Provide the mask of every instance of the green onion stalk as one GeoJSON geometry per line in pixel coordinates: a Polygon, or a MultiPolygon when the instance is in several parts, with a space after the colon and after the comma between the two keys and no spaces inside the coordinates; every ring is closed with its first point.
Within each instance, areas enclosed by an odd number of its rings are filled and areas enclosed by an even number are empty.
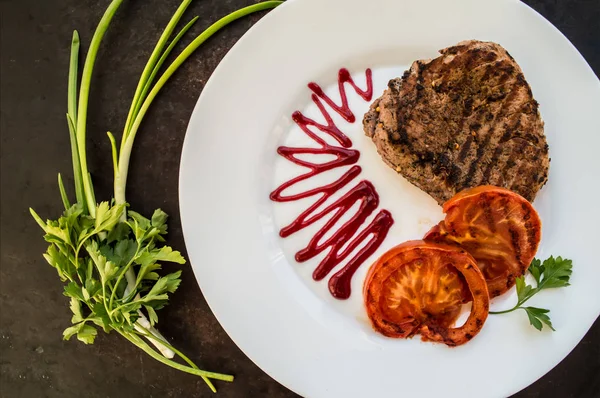
{"type": "Polygon", "coordinates": [[[126,210],[126,186],[130,159],[135,138],[145,116],[156,96],[181,65],[211,36],[230,23],[249,14],[278,6],[282,1],[265,1],[238,10],[220,19],[201,33],[168,64],[167,59],[175,47],[199,18],[193,18],[174,35],[175,30],[192,0],[184,0],[173,15],[161,35],[141,74],[127,117],[119,147],[112,132],[107,132],[111,145],[114,180],[114,199],[110,207],[107,202],[97,204],[86,154],[86,133],[90,87],[95,63],[103,38],[123,0],[112,0],[101,19],[92,38],[85,60],[78,91],[78,76],[80,40],[77,30],[72,36],[68,85],[67,121],[70,137],[76,203],[71,207],[60,173],[58,183],[66,214],[58,220],[44,223],[34,210],[30,210],[33,216],[46,233],[45,239],[52,244],[44,258],[59,271],[59,276],[70,284],[65,289],[65,295],[70,296],[74,325],[65,331],[65,339],[75,334],[83,342],[92,344],[96,331],[87,322],[103,327],[105,331],[114,330],[158,361],[179,370],[201,376],[212,390],[216,391],[209,379],[232,381],[233,376],[199,370],[192,361],[174,347],[154,328],[157,318],[152,305],[160,309],[168,294],[174,292],[179,283],[179,272],[160,278],[151,271],[160,267],[152,261],[160,260],[184,263],[183,256],[167,247],[157,248],[156,243],[165,241],[160,236],[166,234],[166,215],[158,209],[151,221],[134,212],[126,210]],[[120,249],[131,248],[130,259],[119,266],[117,260],[111,261],[111,246],[116,252],[120,249]],[[130,228],[136,240],[119,236],[118,225],[130,228]],[[142,281],[157,281],[152,290],[143,287],[142,281]],[[176,355],[184,361],[184,365],[171,360],[176,355]],[[93,279],[94,271],[98,274],[99,282],[93,279]],[[140,266],[138,273],[134,270],[134,263],[140,266]],[[157,350],[148,345],[144,339],[150,342],[157,350]],[[84,248],[89,257],[84,260],[84,248]],[[146,309],[150,319],[141,311],[146,309]]]}

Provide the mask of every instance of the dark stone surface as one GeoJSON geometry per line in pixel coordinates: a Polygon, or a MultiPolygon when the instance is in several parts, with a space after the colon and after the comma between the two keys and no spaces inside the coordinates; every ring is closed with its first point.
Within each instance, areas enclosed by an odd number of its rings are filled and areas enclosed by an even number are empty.
{"type": "MultiPolygon", "coordinates": [[[[1,354],[0,397],[171,397],[212,396],[201,379],[162,366],[116,335],[100,335],[94,346],[86,346],[76,341],[62,342],[61,335],[70,318],[68,306],[55,272],[40,258],[45,246],[38,227],[29,216],[27,207],[32,206],[44,217],[55,217],[62,210],[56,180],[56,171],[69,176],[71,167],[67,129],[65,123],[68,52],[72,29],[77,28],[86,44],[108,1],[52,0],[2,0],[1,7],[1,196],[0,346],[1,354]]],[[[147,214],[159,206],[170,214],[170,244],[180,249],[184,247],[178,212],[177,185],[179,157],[188,119],[199,94],[214,68],[233,44],[261,16],[252,16],[234,24],[206,43],[176,75],[152,108],[138,136],[132,160],[128,198],[134,209],[147,214]]],[[[93,81],[88,130],[89,137],[88,152],[98,197],[107,199],[112,192],[108,142],[103,132],[122,126],[140,72],[163,26],[178,4],[178,0],[149,0],[145,1],[126,1],[117,15],[101,49],[93,81]]],[[[233,373],[236,377],[234,384],[216,383],[221,397],[290,397],[294,395],[261,371],[231,341],[209,310],[196,284],[190,268],[187,264],[183,269],[183,282],[171,305],[161,312],[160,330],[173,342],[204,368],[233,373]]],[[[597,321],[584,339],[562,363],[540,380],[516,396],[521,397],[600,397],[600,321],[597,321]]],[[[598,75],[600,71],[600,0],[535,0],[526,1],[557,26],[578,48],[598,75]]],[[[201,15],[200,21],[192,30],[197,33],[218,17],[253,1],[249,0],[203,0],[194,2],[187,15],[201,15]]],[[[506,382],[499,372],[498,383],[506,382]]]]}

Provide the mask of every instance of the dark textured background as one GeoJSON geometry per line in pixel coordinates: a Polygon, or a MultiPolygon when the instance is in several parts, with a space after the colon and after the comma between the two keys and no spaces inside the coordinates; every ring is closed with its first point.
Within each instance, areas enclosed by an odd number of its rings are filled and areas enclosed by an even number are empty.
{"type": "MultiPolygon", "coordinates": [[[[84,43],[88,43],[108,0],[1,0],[1,199],[0,346],[1,354],[0,397],[169,397],[212,396],[201,379],[162,366],[116,335],[100,335],[94,346],[86,346],[75,340],[63,342],[60,335],[71,319],[68,304],[54,270],[43,261],[41,254],[45,249],[40,230],[28,214],[27,207],[32,206],[44,217],[55,217],[62,211],[56,181],[56,172],[71,173],[68,133],[65,122],[68,51],[72,30],[77,27],[84,43]]],[[[167,86],[148,115],[137,138],[131,165],[128,199],[135,209],[146,215],[159,206],[170,214],[170,245],[184,249],[178,210],[177,188],[179,157],[188,119],[198,96],[211,73],[228,50],[262,15],[256,15],[231,25],[202,46],[167,86]]],[[[88,153],[98,198],[108,198],[112,191],[112,173],[105,131],[122,126],[140,73],[164,25],[178,5],[178,0],[125,1],[117,14],[101,48],[93,80],[88,129],[88,153]]],[[[212,315],[197,286],[188,264],[183,269],[183,282],[171,305],[161,312],[160,330],[178,347],[205,368],[234,374],[237,380],[232,384],[216,382],[220,397],[291,397],[296,396],[266,375],[235,346],[212,315]]],[[[600,397],[600,321],[597,321],[584,339],[562,363],[540,380],[516,396],[521,397],[600,397]]],[[[529,4],[553,23],[574,43],[598,75],[600,71],[600,0],[528,0],[529,4]]],[[[197,0],[192,5],[186,15],[201,15],[193,30],[196,34],[217,18],[254,1],[248,0],[197,0]]],[[[508,382],[498,372],[498,383],[508,382]]]]}

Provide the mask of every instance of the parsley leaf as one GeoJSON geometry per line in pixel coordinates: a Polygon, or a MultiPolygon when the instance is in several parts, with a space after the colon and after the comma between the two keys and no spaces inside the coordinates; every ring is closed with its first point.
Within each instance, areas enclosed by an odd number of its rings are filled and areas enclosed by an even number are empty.
{"type": "Polygon", "coordinates": [[[544,268],[542,264],[541,265],[541,260],[534,258],[531,263],[529,268],[529,272],[532,274],[536,281],[537,285],[541,284],[540,283],[540,278],[544,271],[544,268]]]}
{"type": "Polygon", "coordinates": [[[87,325],[84,321],[66,329],[63,333],[64,340],[68,340],[74,335],[76,335],[77,339],[87,344],[93,344],[94,341],[97,334],[97,330],[91,325],[87,325]]]}
{"type": "Polygon", "coordinates": [[[542,265],[534,264],[532,263],[534,271],[540,275],[536,280],[538,280],[538,290],[553,288],[565,287],[570,285],[569,280],[572,273],[572,260],[564,259],[560,256],[556,258],[552,256],[544,261],[542,265]]]}
{"type": "Polygon", "coordinates": [[[131,211],[128,211],[128,216],[132,218],[137,224],[141,230],[145,230],[149,229],[151,225],[151,221],[140,214],[134,211],[129,210],[131,211]]]}
{"type": "Polygon", "coordinates": [[[125,205],[117,205],[110,207],[108,202],[103,202],[97,205],[94,229],[97,232],[107,231],[112,229],[119,221],[124,210],[125,205]]]}
{"type": "Polygon", "coordinates": [[[181,281],[180,279],[181,271],[176,272],[157,279],[159,280],[154,284],[152,288],[149,292],[146,297],[158,297],[163,295],[166,293],[174,293],[178,287],[181,281]]]}
{"type": "Polygon", "coordinates": [[[114,263],[120,267],[126,266],[133,258],[138,250],[139,246],[134,240],[130,239],[121,239],[114,245],[102,245],[99,249],[101,254],[114,263]]]}
{"type": "Polygon", "coordinates": [[[538,259],[534,259],[530,265],[529,270],[536,281],[536,287],[526,284],[524,276],[517,278],[515,283],[518,300],[517,304],[511,309],[500,311],[490,311],[490,314],[499,314],[508,313],[518,309],[523,309],[527,314],[531,325],[541,331],[544,325],[555,331],[548,314],[550,310],[533,307],[522,307],[524,303],[540,291],[545,289],[565,287],[570,285],[569,281],[572,273],[572,260],[552,256],[542,262],[538,259]]]}
{"type": "Polygon", "coordinates": [[[70,281],[64,288],[64,295],[78,300],[81,301],[85,301],[82,291],[82,289],[80,285],[73,281],[70,281]]]}
{"type": "Polygon", "coordinates": [[[164,246],[159,249],[154,249],[146,251],[142,253],[136,258],[136,262],[141,265],[145,265],[156,262],[160,261],[175,262],[173,263],[184,264],[185,260],[181,255],[179,251],[173,251],[171,247],[164,246]]]}
{"type": "Polygon", "coordinates": [[[524,277],[520,277],[516,279],[516,284],[515,282],[518,299],[519,302],[524,302],[530,297],[531,297],[535,289],[531,286],[526,284],[525,282],[525,278],[524,277]]]}
{"type": "Polygon", "coordinates": [[[549,317],[547,314],[550,310],[533,307],[523,307],[527,314],[531,325],[532,325],[538,330],[542,331],[542,323],[546,324],[549,327],[554,331],[555,330],[552,325],[549,317]]]}
{"type": "Polygon", "coordinates": [[[160,209],[157,209],[153,214],[151,219],[151,223],[152,227],[157,228],[160,232],[162,234],[166,234],[167,232],[167,226],[166,222],[168,218],[168,216],[165,212],[160,209]]]}
{"type": "Polygon", "coordinates": [[[73,324],[83,321],[83,318],[81,306],[81,301],[76,298],[72,297],[71,300],[70,304],[70,308],[73,314],[71,321],[73,324]]]}

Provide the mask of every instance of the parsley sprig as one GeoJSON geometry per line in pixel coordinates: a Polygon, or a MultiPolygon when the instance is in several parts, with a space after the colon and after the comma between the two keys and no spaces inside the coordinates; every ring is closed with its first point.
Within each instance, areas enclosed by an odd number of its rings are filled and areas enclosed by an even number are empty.
{"type": "Polygon", "coordinates": [[[114,179],[114,199],[97,204],[86,155],[86,131],[88,104],[92,74],[100,45],[113,17],[124,0],[112,0],[96,28],[85,61],[78,91],[79,35],[74,31],[71,46],[67,107],[67,124],[69,129],[76,201],[72,206],[61,177],[58,173],[58,185],[65,211],[59,219],[45,221],[31,208],[31,214],[45,233],[44,238],[50,245],[43,257],[57,272],[60,279],[65,282],[64,295],[70,298],[71,326],[65,329],[63,336],[67,340],[74,336],[86,344],[93,344],[99,329],[107,333],[114,331],[160,362],[176,369],[202,377],[212,391],[216,391],[210,379],[233,381],[233,376],[201,370],[187,357],[167,342],[155,327],[158,321],[157,311],[167,305],[170,296],[179,287],[181,270],[161,277],[159,273],[163,262],[183,264],[185,260],[179,252],[164,244],[167,231],[167,214],[158,208],[149,219],[129,209],[125,196],[128,169],[135,136],[152,102],[169,79],[181,65],[202,43],[227,24],[250,13],[276,7],[282,1],[266,1],[243,8],[220,19],[199,35],[162,71],[162,67],[172,50],[199,17],[192,19],[171,39],[177,25],[192,0],[183,0],[160,37],[142,73],[130,108],[119,148],[112,133],[107,133],[111,144],[114,179]],[[176,354],[186,365],[173,361],[176,354]]]}
{"type": "Polygon", "coordinates": [[[66,341],[74,336],[85,344],[92,344],[97,336],[97,327],[107,332],[115,331],[158,360],[180,370],[207,378],[231,381],[231,376],[200,370],[184,355],[171,346],[154,328],[159,319],[156,311],[168,304],[169,294],[174,293],[179,285],[181,270],[161,277],[157,272],[161,269],[160,262],[186,263],[179,251],[173,251],[170,247],[161,245],[167,232],[167,215],[158,208],[150,220],[133,211],[128,211],[126,222],[119,221],[126,210],[124,205],[109,206],[109,202],[103,202],[96,206],[95,217],[85,214],[78,203],[69,207],[57,221],[49,220],[45,222],[32,210],[32,214],[45,233],[44,238],[50,245],[44,256],[48,263],[55,268],[61,280],[67,283],[64,289],[64,295],[70,298],[71,319],[72,325],[62,333],[66,341]],[[180,365],[151,348],[142,338],[158,343],[177,353],[189,366],[180,365]],[[138,270],[134,280],[128,281],[128,271],[134,267],[138,270]],[[149,315],[147,323],[140,320],[144,316],[142,311],[149,315]]]}
{"type": "Polygon", "coordinates": [[[522,309],[527,313],[530,324],[539,330],[542,330],[544,324],[554,331],[551,321],[548,314],[550,310],[541,308],[526,306],[525,308],[523,304],[540,291],[547,289],[565,287],[570,285],[569,281],[572,273],[572,261],[568,259],[564,259],[560,256],[555,258],[551,256],[542,263],[538,258],[534,259],[529,267],[529,271],[533,276],[536,281],[536,287],[526,284],[524,275],[516,279],[516,288],[518,300],[516,305],[511,309],[500,311],[490,311],[490,314],[502,314],[511,312],[518,309],[522,309]]]}

